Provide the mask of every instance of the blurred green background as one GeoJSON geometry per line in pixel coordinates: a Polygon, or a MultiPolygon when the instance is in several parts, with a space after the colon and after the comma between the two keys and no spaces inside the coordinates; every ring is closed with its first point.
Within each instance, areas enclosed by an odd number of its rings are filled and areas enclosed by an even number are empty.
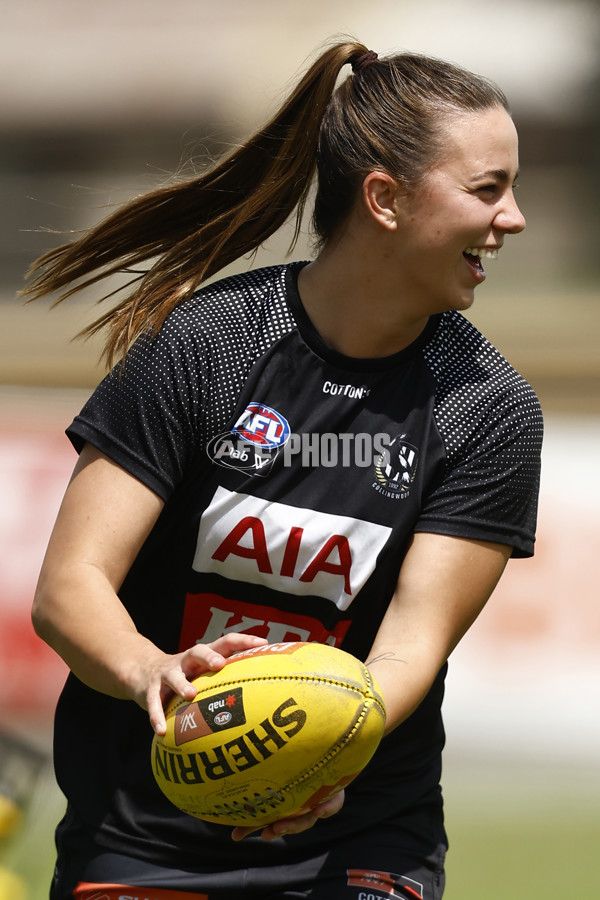
{"type": "MultiPolygon", "coordinates": [[[[448,900],[596,897],[595,871],[600,835],[600,617],[597,581],[600,485],[596,455],[600,430],[599,178],[600,136],[600,8],[596,0],[505,0],[504,4],[405,0],[220,0],[109,0],[99,5],[67,0],[0,0],[3,21],[0,37],[0,182],[3,198],[0,230],[0,733],[19,743],[0,744],[0,792],[14,802],[0,813],[0,900],[43,900],[53,865],[52,831],[63,807],[49,765],[52,711],[65,671],[30,631],[29,610],[36,574],[74,457],[62,432],[101,376],[98,342],[71,341],[96,313],[93,293],[51,311],[47,302],[25,306],[15,298],[27,266],[39,253],[64,239],[50,232],[78,231],[105,215],[110,207],[220,153],[267,118],[313,53],[330,38],[350,33],[380,53],[405,49],[442,56],[497,80],[509,95],[521,140],[520,204],[529,224],[524,234],[507,242],[498,262],[490,264],[470,317],[531,382],[542,400],[547,430],[536,559],[512,563],[495,596],[453,657],[446,701],[448,740],[444,778],[450,839],[448,900]]],[[[291,236],[284,228],[254,260],[242,260],[235,269],[282,260],[291,236]]],[[[304,234],[293,258],[310,256],[310,236],[304,234]]]]}

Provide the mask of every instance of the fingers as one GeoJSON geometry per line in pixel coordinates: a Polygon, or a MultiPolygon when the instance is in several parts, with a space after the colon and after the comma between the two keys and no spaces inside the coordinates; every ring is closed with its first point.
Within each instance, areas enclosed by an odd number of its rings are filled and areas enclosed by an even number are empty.
{"type": "Polygon", "coordinates": [[[258,648],[267,644],[266,639],[242,633],[231,633],[221,637],[214,641],[207,644],[197,644],[182,654],[181,661],[181,666],[187,677],[194,677],[204,671],[218,671],[225,665],[228,657],[235,653],[245,650],[258,648]]]}
{"type": "Polygon", "coordinates": [[[343,789],[335,793],[322,803],[313,809],[319,819],[330,817],[340,811],[344,803],[345,795],[343,789]]]}
{"type": "Polygon", "coordinates": [[[234,829],[231,836],[234,841],[239,841],[253,833],[261,831],[261,838],[266,841],[271,841],[281,836],[300,833],[314,826],[319,819],[327,818],[339,812],[344,802],[344,792],[342,789],[322,803],[310,810],[295,816],[279,820],[267,826],[261,830],[260,828],[244,827],[239,826],[234,829]]]}
{"type": "Polygon", "coordinates": [[[150,723],[155,733],[160,736],[164,736],[166,732],[166,720],[160,695],[158,693],[149,697],[147,707],[150,723]]]}
{"type": "Polygon", "coordinates": [[[253,828],[237,826],[233,830],[231,836],[233,840],[237,842],[241,840],[251,834],[261,830],[260,828],[253,828]]]}
{"type": "Polygon", "coordinates": [[[206,645],[218,653],[225,656],[229,656],[234,653],[267,645],[268,641],[264,638],[252,635],[241,633],[229,633],[206,645]]]}
{"type": "Polygon", "coordinates": [[[264,638],[241,633],[230,633],[208,644],[197,644],[185,651],[174,656],[166,656],[157,673],[159,680],[156,686],[149,686],[146,696],[146,706],[152,727],[157,734],[162,735],[166,732],[166,722],[164,714],[164,707],[169,699],[174,694],[190,701],[194,701],[197,691],[191,682],[194,678],[206,671],[218,671],[226,664],[227,658],[234,653],[263,646],[268,643],[264,638]]]}
{"type": "Polygon", "coordinates": [[[163,736],[166,732],[165,708],[169,699],[176,695],[190,701],[194,700],[197,691],[193,684],[187,679],[180,666],[173,664],[173,660],[161,671],[156,672],[146,692],[146,707],[151,725],[156,734],[163,736]]]}
{"type": "Polygon", "coordinates": [[[251,834],[260,831],[262,840],[267,841],[271,841],[284,835],[300,833],[314,826],[320,817],[313,811],[308,812],[293,818],[282,819],[263,828],[237,827],[234,829],[231,836],[234,841],[239,841],[251,834]]]}

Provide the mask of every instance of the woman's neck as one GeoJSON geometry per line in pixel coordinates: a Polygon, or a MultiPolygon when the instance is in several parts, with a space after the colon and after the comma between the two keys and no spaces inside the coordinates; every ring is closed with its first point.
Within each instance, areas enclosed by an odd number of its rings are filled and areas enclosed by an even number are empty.
{"type": "Polygon", "coordinates": [[[341,252],[339,248],[330,252],[325,251],[314,261],[301,269],[298,281],[298,290],[305,310],[313,325],[327,345],[345,355],[357,358],[375,358],[388,356],[400,351],[416,340],[427,324],[429,316],[411,311],[389,266],[379,268],[375,265],[364,266],[362,259],[368,258],[363,248],[360,258],[341,252]]]}

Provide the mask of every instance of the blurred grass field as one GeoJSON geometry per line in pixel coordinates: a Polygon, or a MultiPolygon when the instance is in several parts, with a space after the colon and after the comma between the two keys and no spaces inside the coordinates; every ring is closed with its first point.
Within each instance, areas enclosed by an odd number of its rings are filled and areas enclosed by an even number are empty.
{"type": "MultiPolygon", "coordinates": [[[[594,770],[581,765],[551,764],[496,763],[479,759],[466,762],[450,759],[445,777],[446,813],[451,846],[447,862],[446,900],[561,900],[568,897],[592,898],[597,895],[596,881],[598,849],[600,845],[600,786],[594,778],[594,770]]],[[[2,890],[3,878],[0,870],[0,900],[46,900],[54,861],[53,828],[63,809],[63,801],[48,769],[44,774],[34,793],[28,814],[18,833],[2,846],[0,865],[21,877],[25,890],[20,896],[14,887],[2,890]]]]}
{"type": "Polygon", "coordinates": [[[550,816],[535,812],[494,817],[473,811],[471,815],[461,814],[456,820],[451,834],[452,846],[447,868],[447,889],[443,900],[552,900],[578,896],[592,899],[597,893],[597,857],[600,844],[600,827],[597,817],[576,814],[557,805],[550,816]]]}
{"type": "Polygon", "coordinates": [[[600,786],[597,766],[590,763],[535,759],[533,753],[529,761],[449,760],[445,775],[446,821],[450,843],[445,900],[556,900],[578,896],[588,899],[597,896],[597,862],[600,843],[600,786]]]}

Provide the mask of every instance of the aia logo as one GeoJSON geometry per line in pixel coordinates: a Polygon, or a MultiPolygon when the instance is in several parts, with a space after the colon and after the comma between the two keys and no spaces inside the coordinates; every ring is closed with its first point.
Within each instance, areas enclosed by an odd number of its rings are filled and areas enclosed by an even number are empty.
{"type": "Polygon", "coordinates": [[[377,558],[391,535],[392,528],[363,520],[275,502],[263,498],[228,490],[219,485],[201,519],[192,569],[199,573],[215,573],[233,581],[261,585],[290,594],[304,595],[331,600],[340,610],[345,610],[372,574],[377,558]]]}
{"type": "Polygon", "coordinates": [[[245,442],[261,448],[276,449],[283,447],[290,435],[290,427],[286,419],[274,409],[257,402],[250,402],[243,413],[233,427],[232,434],[237,434],[245,442]]]}

